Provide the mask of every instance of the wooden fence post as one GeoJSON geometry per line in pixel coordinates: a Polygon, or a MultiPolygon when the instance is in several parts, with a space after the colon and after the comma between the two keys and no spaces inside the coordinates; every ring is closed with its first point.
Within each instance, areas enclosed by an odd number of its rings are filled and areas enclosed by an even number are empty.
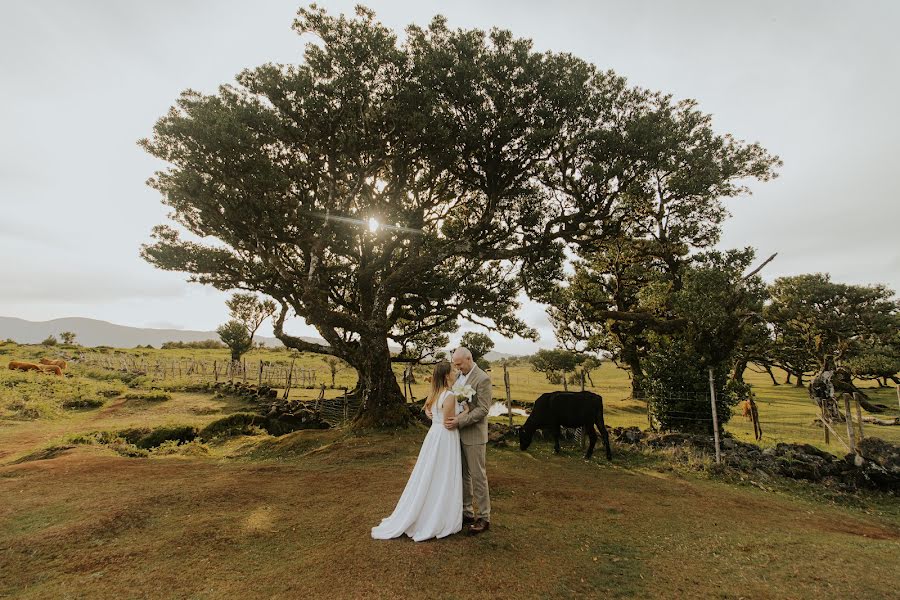
{"type": "Polygon", "coordinates": [[[259,362],[258,379],[258,387],[261,387],[262,385],[263,363],[263,361],[261,358],[259,362]]]}
{"type": "Polygon", "coordinates": [[[709,378],[711,403],[713,426],[716,459],[716,463],[721,463],[721,454],[719,438],[719,433],[717,415],[716,400],[714,384],[714,372],[712,366],[709,369],[709,378]]]}
{"type": "Polygon", "coordinates": [[[854,392],[853,395],[855,406],[859,435],[858,442],[862,442],[864,437],[863,426],[863,422],[862,417],[861,408],[857,392],[854,392]]]}
{"type": "MultiPolygon", "coordinates": [[[[348,402],[347,393],[345,389],[343,396],[343,403],[344,421],[348,421],[349,417],[348,402]]],[[[324,383],[323,385],[323,395],[324,393],[324,383]]]]}
{"type": "Polygon", "coordinates": [[[845,408],[845,419],[848,436],[848,442],[851,453],[857,454],[854,432],[853,429],[852,416],[850,402],[850,394],[844,392],[843,397],[845,408]]]}
{"type": "Polygon", "coordinates": [[[825,408],[825,399],[821,399],[819,406],[820,406],[821,418],[823,426],[825,439],[825,444],[828,445],[830,444],[829,426],[828,426],[825,408]]]}
{"type": "Polygon", "coordinates": [[[506,398],[507,409],[508,411],[509,427],[512,428],[513,424],[513,417],[511,401],[511,392],[510,379],[507,366],[505,363],[503,366],[503,374],[506,398]]]}
{"type": "Polygon", "coordinates": [[[293,357],[290,365],[290,369],[288,373],[285,391],[283,397],[284,401],[288,399],[292,381],[293,369],[295,359],[293,357]]]}
{"type": "Polygon", "coordinates": [[[214,381],[218,383],[218,371],[217,362],[218,361],[214,360],[213,367],[214,381]]]}

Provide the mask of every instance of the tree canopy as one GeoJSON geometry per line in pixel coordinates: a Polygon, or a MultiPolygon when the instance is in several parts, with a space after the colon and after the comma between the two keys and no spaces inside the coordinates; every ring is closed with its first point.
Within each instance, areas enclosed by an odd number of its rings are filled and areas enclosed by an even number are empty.
{"type": "MultiPolygon", "coordinates": [[[[772,300],[764,312],[773,329],[772,360],[779,366],[796,377],[799,385],[804,375],[823,369],[828,356],[839,363],[864,354],[869,355],[864,366],[861,358],[855,361],[855,367],[865,374],[882,370],[876,367],[876,361],[882,363],[881,368],[887,368],[891,345],[896,343],[896,333],[900,327],[900,303],[894,297],[893,291],[882,285],[863,286],[833,282],[828,274],[817,273],[777,278],[770,288],[772,300]]],[[[896,374],[896,369],[893,373],[877,375],[886,378],[896,374]]]]}
{"type": "Polygon", "coordinates": [[[757,144],[745,144],[712,132],[709,119],[691,102],[631,86],[613,72],[604,72],[568,53],[536,52],[530,42],[503,30],[450,29],[442,16],[425,28],[410,25],[402,42],[367,9],[358,7],[354,17],[334,16],[314,5],[300,10],[293,26],[298,33],[312,36],[300,65],[268,64],[241,72],[234,84],[222,85],[214,95],[186,90],[141,146],[169,165],[151,179],[179,228],[159,224],[141,255],[159,268],[189,273],[189,281],[265,294],[280,306],[274,333],[289,348],[335,355],[359,372],[360,426],[405,423],[409,415],[390,365],[389,340],[414,353],[432,346],[462,318],[503,335],[537,336],[517,314],[520,292],[547,299],[564,273],[566,248],[585,249],[623,235],[646,235],[655,242],[654,258],[665,264],[694,240],[710,238],[723,211],[717,199],[741,193],[744,178],[768,178],[776,161],[757,144]],[[317,345],[286,333],[283,326],[290,312],[315,327],[328,345],[317,345]],[[656,226],[661,205],[665,214],[663,228],[656,226]]]}

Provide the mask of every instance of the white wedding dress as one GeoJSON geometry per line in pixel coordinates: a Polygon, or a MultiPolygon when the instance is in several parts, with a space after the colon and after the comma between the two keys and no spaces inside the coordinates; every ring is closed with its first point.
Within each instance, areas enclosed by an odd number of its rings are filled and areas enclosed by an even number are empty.
{"type": "Polygon", "coordinates": [[[415,465],[404,490],[392,514],[382,520],[378,526],[372,528],[371,536],[376,539],[390,539],[406,534],[417,542],[432,538],[441,538],[460,531],[462,527],[462,483],[460,439],[458,430],[447,430],[443,424],[443,402],[456,400],[448,391],[444,391],[432,408],[432,424],[423,442],[415,465]]]}

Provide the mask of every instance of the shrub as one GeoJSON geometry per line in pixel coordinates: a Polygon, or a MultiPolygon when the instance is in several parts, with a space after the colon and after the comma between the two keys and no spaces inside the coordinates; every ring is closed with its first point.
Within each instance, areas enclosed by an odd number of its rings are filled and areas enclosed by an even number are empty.
{"type": "Polygon", "coordinates": [[[63,408],[72,409],[83,409],[98,408],[104,405],[104,400],[97,398],[75,398],[63,401],[62,406],[63,408]]]}
{"type": "Polygon", "coordinates": [[[119,431],[118,435],[127,442],[134,445],[139,448],[146,449],[152,448],[158,446],[165,441],[174,440],[180,443],[191,441],[197,437],[198,431],[196,427],[190,426],[177,426],[168,426],[158,427],[154,429],[142,428],[130,429],[119,431]]]}
{"type": "Polygon", "coordinates": [[[122,456],[133,458],[145,458],[149,456],[149,452],[145,449],[139,448],[133,445],[119,441],[115,441],[107,446],[122,456]]]}
{"type": "MultiPolygon", "coordinates": [[[[227,347],[225,344],[217,340],[211,339],[207,340],[186,342],[180,341],[171,341],[165,342],[161,345],[161,349],[223,349],[227,347]]],[[[149,344],[146,348],[153,348],[149,344]]]]}
{"type": "Polygon", "coordinates": [[[152,454],[161,456],[172,455],[200,456],[209,454],[209,447],[196,439],[188,442],[180,443],[176,440],[167,440],[152,450],[152,454]]]}
{"type": "MultiPolygon", "coordinates": [[[[712,434],[712,414],[709,396],[709,374],[701,357],[679,338],[661,338],[648,353],[645,363],[647,375],[646,392],[651,414],[659,423],[661,429],[712,434]]],[[[727,386],[727,373],[720,369],[714,372],[716,392],[716,409],[720,430],[731,417],[731,407],[738,401],[736,389],[727,386]]]]}
{"type": "Polygon", "coordinates": [[[167,401],[171,399],[171,395],[162,391],[147,391],[143,392],[131,392],[125,393],[123,397],[127,400],[140,400],[156,402],[163,401],[167,401]]]}
{"type": "Polygon", "coordinates": [[[212,422],[199,432],[199,437],[204,440],[210,440],[216,438],[230,437],[240,435],[258,435],[258,430],[265,425],[266,418],[257,414],[247,413],[235,413],[212,422]]]}

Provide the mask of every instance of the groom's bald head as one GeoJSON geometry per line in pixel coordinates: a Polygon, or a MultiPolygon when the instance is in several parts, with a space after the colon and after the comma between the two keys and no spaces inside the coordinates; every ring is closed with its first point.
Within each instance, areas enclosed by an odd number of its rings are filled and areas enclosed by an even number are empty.
{"type": "Polygon", "coordinates": [[[471,351],[464,347],[459,347],[453,352],[452,361],[455,367],[460,370],[464,374],[468,374],[474,364],[471,351]]]}

